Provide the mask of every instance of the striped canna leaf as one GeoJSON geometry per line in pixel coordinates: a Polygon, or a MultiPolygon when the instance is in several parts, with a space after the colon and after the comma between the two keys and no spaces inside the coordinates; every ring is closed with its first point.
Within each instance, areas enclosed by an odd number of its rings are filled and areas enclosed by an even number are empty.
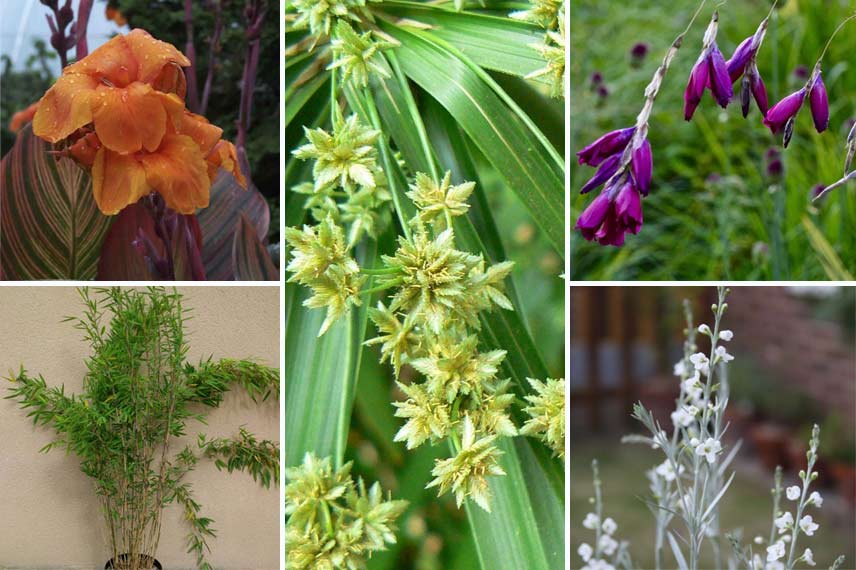
{"type": "Polygon", "coordinates": [[[279,273],[272,260],[270,255],[258,237],[255,225],[245,214],[241,214],[239,230],[235,232],[233,247],[233,263],[237,280],[246,281],[252,281],[279,280],[279,273]]]}
{"type": "Polygon", "coordinates": [[[53,149],[50,144],[33,135],[31,127],[27,126],[18,135],[14,146],[0,164],[0,264],[4,280],[75,279],[86,280],[95,278],[102,241],[112,219],[99,211],[93,198],[91,177],[69,158],[56,158],[48,152],[53,149]]]}
{"type": "Polygon", "coordinates": [[[203,238],[202,256],[206,274],[208,280],[236,280],[236,269],[233,262],[233,254],[235,234],[241,231],[241,216],[246,216],[255,229],[258,239],[263,243],[267,235],[270,223],[270,210],[264,198],[256,188],[251,186],[246,190],[242,189],[231,175],[221,170],[211,187],[210,202],[208,207],[198,211],[197,215],[203,238]]]}

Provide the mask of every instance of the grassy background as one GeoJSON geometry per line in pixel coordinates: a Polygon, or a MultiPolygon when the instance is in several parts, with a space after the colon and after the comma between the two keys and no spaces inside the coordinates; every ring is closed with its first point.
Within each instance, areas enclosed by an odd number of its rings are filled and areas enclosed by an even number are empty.
{"type": "MultiPolygon", "coordinates": [[[[584,440],[574,439],[570,463],[570,504],[571,568],[581,568],[582,562],[576,551],[581,542],[593,543],[593,531],[582,528],[582,519],[593,509],[588,499],[593,496],[591,459],[598,458],[604,499],[604,516],[612,516],[619,526],[616,536],[619,540],[628,540],[635,568],[654,568],[654,522],[650,512],[640,498],[649,496],[647,480],[643,473],[662,460],[661,454],[643,446],[619,444],[620,435],[584,440]]],[[[758,534],[766,540],[770,532],[772,503],[769,491],[773,484],[772,475],[768,478],[748,476],[743,465],[737,465],[737,475],[722,502],[722,531],[727,532],[742,526],[745,544],[758,534]]],[[[814,537],[801,536],[798,543],[798,552],[808,547],[812,549],[818,568],[827,568],[840,553],[847,556],[843,568],[856,568],[856,550],[853,521],[849,524],[829,517],[828,501],[823,508],[809,511],[820,526],[814,537]]],[[[703,548],[701,568],[714,568],[710,547],[703,548]]],[[[664,553],[664,568],[677,567],[667,544],[664,553]]],[[[792,484],[796,478],[785,475],[784,485],[792,484]]]]}
{"type": "MultiPolygon", "coordinates": [[[[856,74],[851,64],[856,43],[856,23],[851,22],[835,39],[825,58],[824,79],[829,93],[831,117],[829,130],[821,136],[815,132],[807,107],[799,116],[794,137],[784,156],[785,176],[780,184],[766,176],[764,152],[781,144],[762,123],[756,106],[744,121],[738,98],[724,111],[706,94],[691,123],[683,121],[683,94],[689,73],[698,55],[714,3],[709,1],[678,53],[665,80],[651,118],[650,140],[654,151],[654,181],[651,194],[644,202],[645,225],[638,236],[630,236],[622,249],[585,242],[576,230],[571,237],[573,279],[804,279],[829,279],[820,257],[806,234],[803,217],[815,223],[851,275],[856,269],[856,195],[852,184],[814,206],[809,203],[809,192],[816,184],[833,182],[841,177],[848,120],[856,115],[856,74]]],[[[612,2],[571,0],[571,151],[575,152],[605,132],[633,124],[644,100],[643,92],[669,45],[688,22],[698,4],[695,0],[612,2]],[[630,49],[638,42],[649,44],[649,54],[639,67],[631,65],[630,49]],[[602,73],[610,95],[603,99],[591,87],[590,76],[596,71],[602,73]]],[[[853,0],[783,0],[773,19],[757,61],[772,104],[804,83],[792,73],[798,65],[813,66],[831,32],[854,8],[853,0]]],[[[721,5],[718,43],[727,59],[744,38],[752,34],[769,10],[769,0],[739,0],[721,5]]],[[[577,191],[595,170],[571,163],[571,224],[594,196],[580,196],[577,191]]]]}

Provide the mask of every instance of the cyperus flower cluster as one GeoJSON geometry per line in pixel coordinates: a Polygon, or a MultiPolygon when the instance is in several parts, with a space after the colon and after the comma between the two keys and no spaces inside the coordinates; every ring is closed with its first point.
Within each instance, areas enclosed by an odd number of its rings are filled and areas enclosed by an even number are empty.
{"type": "Polygon", "coordinates": [[[361,478],[355,482],[350,473],[352,466],[350,462],[338,469],[334,469],[329,458],[320,459],[307,452],[302,465],[285,470],[286,477],[285,496],[287,570],[325,570],[342,569],[357,570],[365,568],[367,559],[373,552],[386,549],[386,545],[395,543],[396,520],[407,507],[407,501],[384,499],[380,484],[376,483],[367,490],[361,478]]]}
{"type": "Polygon", "coordinates": [[[565,52],[567,40],[567,13],[565,0],[531,0],[531,9],[510,13],[511,18],[522,20],[535,24],[545,29],[545,34],[542,42],[530,46],[540,54],[546,63],[545,67],[532,72],[526,76],[527,79],[540,78],[546,80],[550,87],[551,97],[565,97],[565,79],[566,61],[565,52]]]}
{"type": "Polygon", "coordinates": [[[558,457],[565,459],[565,379],[548,379],[544,381],[528,378],[529,381],[536,393],[525,397],[530,405],[523,409],[531,417],[520,430],[521,435],[538,436],[558,457]]]}
{"type": "Polygon", "coordinates": [[[323,129],[304,129],[309,142],[294,151],[294,155],[301,160],[313,160],[313,183],[304,183],[294,188],[294,192],[309,195],[303,207],[310,210],[315,219],[320,222],[330,217],[339,224],[348,224],[348,248],[352,247],[365,235],[376,238],[389,221],[387,204],[391,200],[385,176],[377,163],[377,150],[376,145],[380,132],[363,125],[355,114],[343,120],[335,111],[333,132],[328,132],[323,129]]]}

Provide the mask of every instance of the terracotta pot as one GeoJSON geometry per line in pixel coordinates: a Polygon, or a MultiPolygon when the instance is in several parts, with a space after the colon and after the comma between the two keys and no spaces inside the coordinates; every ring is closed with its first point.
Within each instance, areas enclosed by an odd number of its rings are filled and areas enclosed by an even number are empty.
{"type": "Polygon", "coordinates": [[[846,463],[836,461],[830,463],[829,468],[836,482],[838,492],[848,501],[852,504],[856,504],[856,466],[846,463]]]}
{"type": "Polygon", "coordinates": [[[765,422],[752,425],[749,429],[749,436],[755,447],[759,458],[766,468],[772,471],[780,464],[783,468],[788,468],[788,460],[787,449],[788,435],[785,429],[775,424],[765,422]]]}
{"type": "MultiPolygon", "coordinates": [[[[105,570],[124,570],[128,567],[125,564],[131,556],[128,554],[121,554],[117,557],[119,562],[114,566],[114,560],[112,557],[105,565],[105,570]]],[[[144,564],[145,565],[155,570],[162,570],[162,565],[158,560],[146,555],[140,555],[144,564]]]]}

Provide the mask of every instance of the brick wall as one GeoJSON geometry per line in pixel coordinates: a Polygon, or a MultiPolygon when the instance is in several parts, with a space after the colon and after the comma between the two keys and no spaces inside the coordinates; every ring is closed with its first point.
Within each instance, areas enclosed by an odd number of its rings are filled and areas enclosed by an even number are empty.
{"type": "Polygon", "coordinates": [[[782,287],[734,287],[729,302],[729,312],[726,318],[730,327],[735,331],[734,350],[739,351],[742,347],[751,352],[765,368],[793,387],[810,395],[826,408],[838,411],[843,418],[854,419],[856,396],[856,351],[837,324],[813,319],[809,304],[782,287]]]}

